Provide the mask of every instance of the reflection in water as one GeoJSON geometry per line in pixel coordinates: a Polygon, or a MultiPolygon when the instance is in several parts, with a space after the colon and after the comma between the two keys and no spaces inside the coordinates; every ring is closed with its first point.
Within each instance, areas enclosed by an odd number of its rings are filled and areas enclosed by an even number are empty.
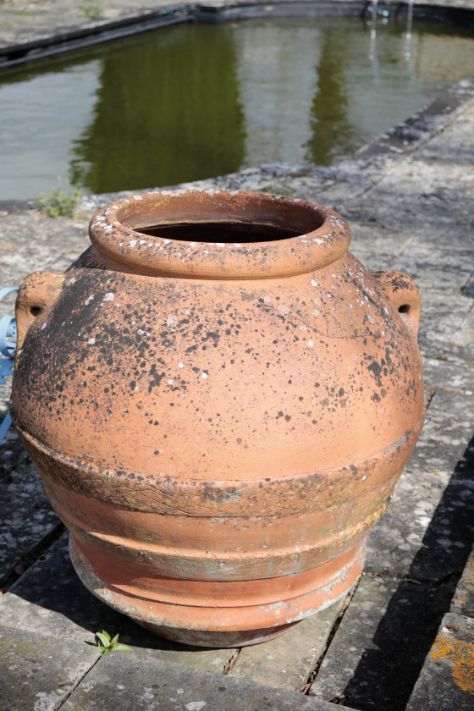
{"type": "Polygon", "coordinates": [[[313,132],[310,140],[307,144],[308,152],[307,159],[319,164],[326,165],[330,164],[336,156],[350,151],[353,144],[352,129],[348,117],[348,100],[345,73],[345,54],[341,52],[337,39],[333,35],[333,31],[327,31],[323,37],[318,70],[318,83],[317,90],[314,96],[311,110],[313,125],[313,132]]]}
{"type": "Polygon", "coordinates": [[[103,192],[167,185],[236,171],[245,166],[274,161],[297,163],[308,161],[326,165],[340,159],[428,103],[440,89],[474,71],[473,44],[469,29],[415,21],[408,7],[408,16],[399,22],[369,21],[341,18],[288,18],[257,20],[216,26],[188,24],[152,32],[0,74],[0,198],[29,197],[53,188],[58,175],[69,177],[90,191],[103,192]]]}
{"type": "Polygon", "coordinates": [[[377,48],[377,14],[375,9],[372,16],[369,26],[370,35],[369,50],[369,60],[371,68],[373,83],[378,85],[379,81],[379,64],[377,48]]]}
{"type": "Polygon", "coordinates": [[[197,34],[194,26],[185,26],[163,35],[155,34],[153,42],[146,41],[126,49],[105,54],[102,60],[101,85],[92,122],[75,144],[71,179],[95,191],[112,191],[177,183],[187,179],[196,179],[238,170],[243,160],[242,114],[238,100],[238,90],[235,68],[236,58],[233,32],[226,26],[217,32],[211,27],[201,27],[197,34]]]}
{"type": "Polygon", "coordinates": [[[48,71],[36,72],[23,71],[10,74],[5,72],[6,81],[0,82],[0,200],[34,196],[51,188],[59,176],[64,177],[68,172],[68,163],[72,153],[71,148],[75,139],[88,126],[95,105],[99,82],[101,63],[99,59],[75,64],[66,72],[54,67],[48,71]]]}
{"type": "Polygon", "coordinates": [[[413,18],[413,0],[409,0],[407,11],[407,20],[406,31],[404,37],[403,50],[404,48],[404,57],[407,65],[409,66],[410,62],[411,54],[412,30],[413,18]]]}
{"type": "Polygon", "coordinates": [[[311,105],[317,84],[318,62],[321,44],[321,33],[317,27],[307,26],[300,22],[283,24],[267,21],[258,23],[242,23],[235,28],[235,37],[238,55],[239,93],[245,120],[245,163],[251,164],[276,161],[290,163],[299,163],[306,159],[305,144],[310,140],[312,132],[311,105]]]}

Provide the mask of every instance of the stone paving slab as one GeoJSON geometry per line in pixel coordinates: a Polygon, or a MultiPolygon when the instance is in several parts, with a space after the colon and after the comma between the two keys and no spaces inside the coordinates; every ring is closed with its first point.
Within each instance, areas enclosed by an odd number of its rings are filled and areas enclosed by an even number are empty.
{"type": "Polygon", "coordinates": [[[432,245],[428,243],[422,243],[412,240],[407,248],[397,259],[397,268],[403,271],[409,271],[419,288],[430,288],[434,286],[437,290],[446,289],[459,290],[469,283],[474,267],[473,251],[470,249],[453,251],[448,244],[434,251],[432,245]]]}
{"type": "Polygon", "coordinates": [[[171,8],[177,5],[186,6],[192,5],[191,0],[182,0],[178,3],[173,3],[168,0],[141,0],[136,5],[127,0],[85,0],[81,3],[70,0],[3,0],[0,6],[0,50],[7,50],[23,43],[31,43],[54,38],[58,39],[68,33],[74,32],[99,30],[112,23],[129,18],[139,17],[159,8],[171,8]]]}
{"type": "Polygon", "coordinates": [[[416,448],[408,466],[419,471],[430,472],[447,484],[459,461],[463,459],[470,445],[470,440],[473,430],[470,407],[474,407],[474,394],[469,395],[465,392],[438,390],[432,397],[427,413],[424,427],[416,448]]]}
{"type": "Polygon", "coordinates": [[[442,581],[450,576],[459,576],[462,572],[470,549],[474,531],[474,493],[471,480],[466,483],[453,479],[444,490],[442,484],[422,475],[419,471],[410,469],[404,473],[397,487],[389,509],[369,537],[366,570],[377,574],[387,574],[399,577],[405,576],[418,580],[442,581]]]}
{"type": "Polygon", "coordinates": [[[123,641],[135,647],[146,647],[150,656],[222,674],[232,664],[230,675],[250,679],[271,687],[291,689],[297,691],[303,686],[325,648],[330,633],[345,601],[334,604],[320,615],[304,621],[281,636],[263,645],[243,648],[237,656],[235,650],[208,650],[175,644],[151,635],[122,615],[105,606],[89,593],[76,576],[68,555],[66,534],[20,578],[0,600],[0,624],[14,624],[15,628],[45,636],[67,638],[77,646],[79,656],[84,644],[93,644],[95,631],[106,629],[112,634],[119,633],[123,641]]]}
{"type": "Polygon", "coordinates": [[[407,707],[408,711],[471,711],[474,707],[474,619],[449,613],[443,619],[440,631],[430,651],[407,707]]]}
{"type": "Polygon", "coordinates": [[[471,414],[474,410],[474,394],[437,391],[430,402],[423,430],[414,454],[396,486],[389,508],[369,537],[368,547],[367,570],[379,574],[435,581],[454,574],[461,575],[474,537],[474,471],[471,414]]]}
{"type": "Polygon", "coordinates": [[[342,610],[349,601],[350,594],[346,600],[342,600],[319,614],[303,621],[276,638],[262,645],[242,648],[229,675],[238,678],[246,678],[273,688],[283,688],[298,691],[304,687],[311,673],[324,653],[332,629],[342,610]]]}
{"type": "Polygon", "coordinates": [[[400,711],[404,708],[435,634],[449,594],[441,587],[425,585],[418,582],[371,576],[364,574],[354,596],[334,637],[310,692],[318,697],[359,709],[379,711],[400,711]]]}
{"type": "Polygon", "coordinates": [[[26,633],[31,632],[44,637],[50,636],[61,639],[66,638],[75,646],[78,659],[93,645],[96,632],[105,629],[112,635],[119,633],[121,641],[136,648],[145,647],[150,658],[161,658],[170,662],[177,662],[198,668],[221,673],[234,655],[234,650],[210,650],[179,645],[157,637],[146,631],[124,616],[101,603],[80,582],[69,559],[67,534],[59,541],[20,578],[0,600],[0,624],[11,626],[26,633]]]}
{"type": "Polygon", "coordinates": [[[113,708],[117,711],[224,711],[300,711],[336,711],[345,707],[333,705],[320,700],[278,689],[273,689],[247,681],[237,680],[227,676],[220,676],[151,658],[141,649],[133,654],[112,653],[104,655],[61,708],[65,711],[90,711],[110,708],[110,700],[113,699],[113,708]]]}
{"type": "Polygon", "coordinates": [[[450,611],[458,615],[474,618],[474,549],[473,549],[466,565],[462,576],[457,586],[451,605],[450,611]]]}
{"type": "Polygon", "coordinates": [[[474,360],[474,303],[463,321],[461,327],[455,335],[451,343],[452,353],[472,363],[474,360]]]}
{"type": "Polygon", "coordinates": [[[388,264],[385,258],[388,254],[391,261],[394,257],[398,258],[401,253],[405,251],[413,241],[413,234],[409,231],[386,229],[383,225],[360,221],[356,219],[350,221],[352,236],[351,252],[365,264],[367,260],[378,259],[376,268],[371,266],[368,267],[378,269],[380,264],[388,264]]]}
{"type": "Polygon", "coordinates": [[[434,289],[422,291],[422,327],[420,331],[419,340],[422,350],[430,354],[453,356],[466,359],[466,348],[462,349],[463,344],[458,344],[454,341],[461,331],[473,308],[473,301],[465,296],[460,292],[445,292],[434,289]]]}
{"type": "Polygon", "coordinates": [[[27,209],[22,213],[12,212],[4,210],[0,211],[1,237],[0,245],[2,285],[18,285],[20,279],[33,270],[54,271],[62,271],[68,267],[73,259],[86,249],[89,243],[87,226],[93,210],[79,212],[74,219],[63,217],[52,219],[37,209],[27,209]]]}
{"type": "Polygon", "coordinates": [[[452,392],[458,390],[464,393],[470,397],[474,392],[474,362],[461,359],[451,356],[446,355],[440,358],[425,356],[423,360],[423,376],[425,387],[429,391],[444,389],[452,392]]]}
{"type": "Polygon", "coordinates": [[[0,653],[1,663],[0,708],[4,711],[54,711],[101,655],[95,646],[85,646],[80,650],[67,638],[51,636],[45,637],[34,632],[22,630],[16,627],[10,628],[0,624],[0,653]]]}
{"type": "Polygon", "coordinates": [[[14,433],[10,432],[6,441],[0,452],[0,586],[12,573],[21,574],[27,558],[33,555],[38,545],[57,531],[60,525],[59,519],[52,510],[43,490],[41,482],[23,447],[14,433]]]}
{"type": "Polygon", "coordinates": [[[474,179],[471,175],[467,166],[447,165],[431,165],[420,159],[415,160],[411,156],[403,158],[387,171],[377,185],[360,198],[360,210],[369,214],[383,224],[397,226],[402,221],[404,226],[421,223],[444,235],[441,244],[445,243],[449,247],[452,224],[456,225],[456,231],[463,225],[467,230],[472,223],[472,213],[469,203],[472,192],[474,179]],[[397,194],[397,201],[393,202],[393,194],[397,194]],[[416,193],[417,199],[412,199],[416,193]]]}

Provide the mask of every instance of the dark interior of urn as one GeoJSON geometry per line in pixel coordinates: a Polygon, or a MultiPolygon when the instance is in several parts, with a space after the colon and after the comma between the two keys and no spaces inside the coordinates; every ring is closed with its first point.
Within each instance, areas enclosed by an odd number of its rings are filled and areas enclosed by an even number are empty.
{"type": "Polygon", "coordinates": [[[235,194],[189,191],[189,193],[168,197],[163,201],[153,197],[128,204],[118,211],[117,218],[124,226],[145,235],[187,242],[241,244],[259,243],[287,239],[312,232],[324,225],[325,217],[319,206],[297,201],[293,201],[256,193],[247,193],[235,194]]]}
{"type": "Polygon", "coordinates": [[[233,221],[221,221],[190,224],[186,223],[178,223],[134,228],[135,230],[143,234],[181,241],[190,241],[206,243],[253,243],[287,239],[299,235],[299,230],[293,228],[268,224],[248,223],[233,221]]]}

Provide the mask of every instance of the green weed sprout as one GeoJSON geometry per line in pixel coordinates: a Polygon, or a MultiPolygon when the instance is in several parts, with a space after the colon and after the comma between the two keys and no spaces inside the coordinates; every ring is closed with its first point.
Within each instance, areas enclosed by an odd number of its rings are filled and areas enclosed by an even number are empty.
{"type": "Polygon", "coordinates": [[[133,648],[125,644],[119,643],[119,634],[117,634],[112,638],[110,634],[105,630],[101,630],[100,632],[96,632],[95,636],[97,642],[97,646],[101,654],[103,654],[114,651],[133,652],[133,648]]]}

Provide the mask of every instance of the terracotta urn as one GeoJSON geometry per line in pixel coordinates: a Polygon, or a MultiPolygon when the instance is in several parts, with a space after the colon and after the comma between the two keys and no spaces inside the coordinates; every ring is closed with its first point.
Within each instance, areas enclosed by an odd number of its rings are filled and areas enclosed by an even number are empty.
{"type": "Polygon", "coordinates": [[[195,190],[141,194],[115,201],[90,221],[91,245],[66,273],[33,273],[22,282],[17,300],[18,352],[13,383],[12,414],[17,430],[40,473],[51,503],[69,530],[72,562],[83,583],[100,599],[163,637],[199,646],[238,646],[260,642],[334,603],[348,592],[362,574],[365,538],[381,514],[420,433],[424,410],[417,333],[421,300],[411,278],[398,272],[371,273],[348,251],[351,230],[337,213],[320,205],[262,194],[195,190]]]}

